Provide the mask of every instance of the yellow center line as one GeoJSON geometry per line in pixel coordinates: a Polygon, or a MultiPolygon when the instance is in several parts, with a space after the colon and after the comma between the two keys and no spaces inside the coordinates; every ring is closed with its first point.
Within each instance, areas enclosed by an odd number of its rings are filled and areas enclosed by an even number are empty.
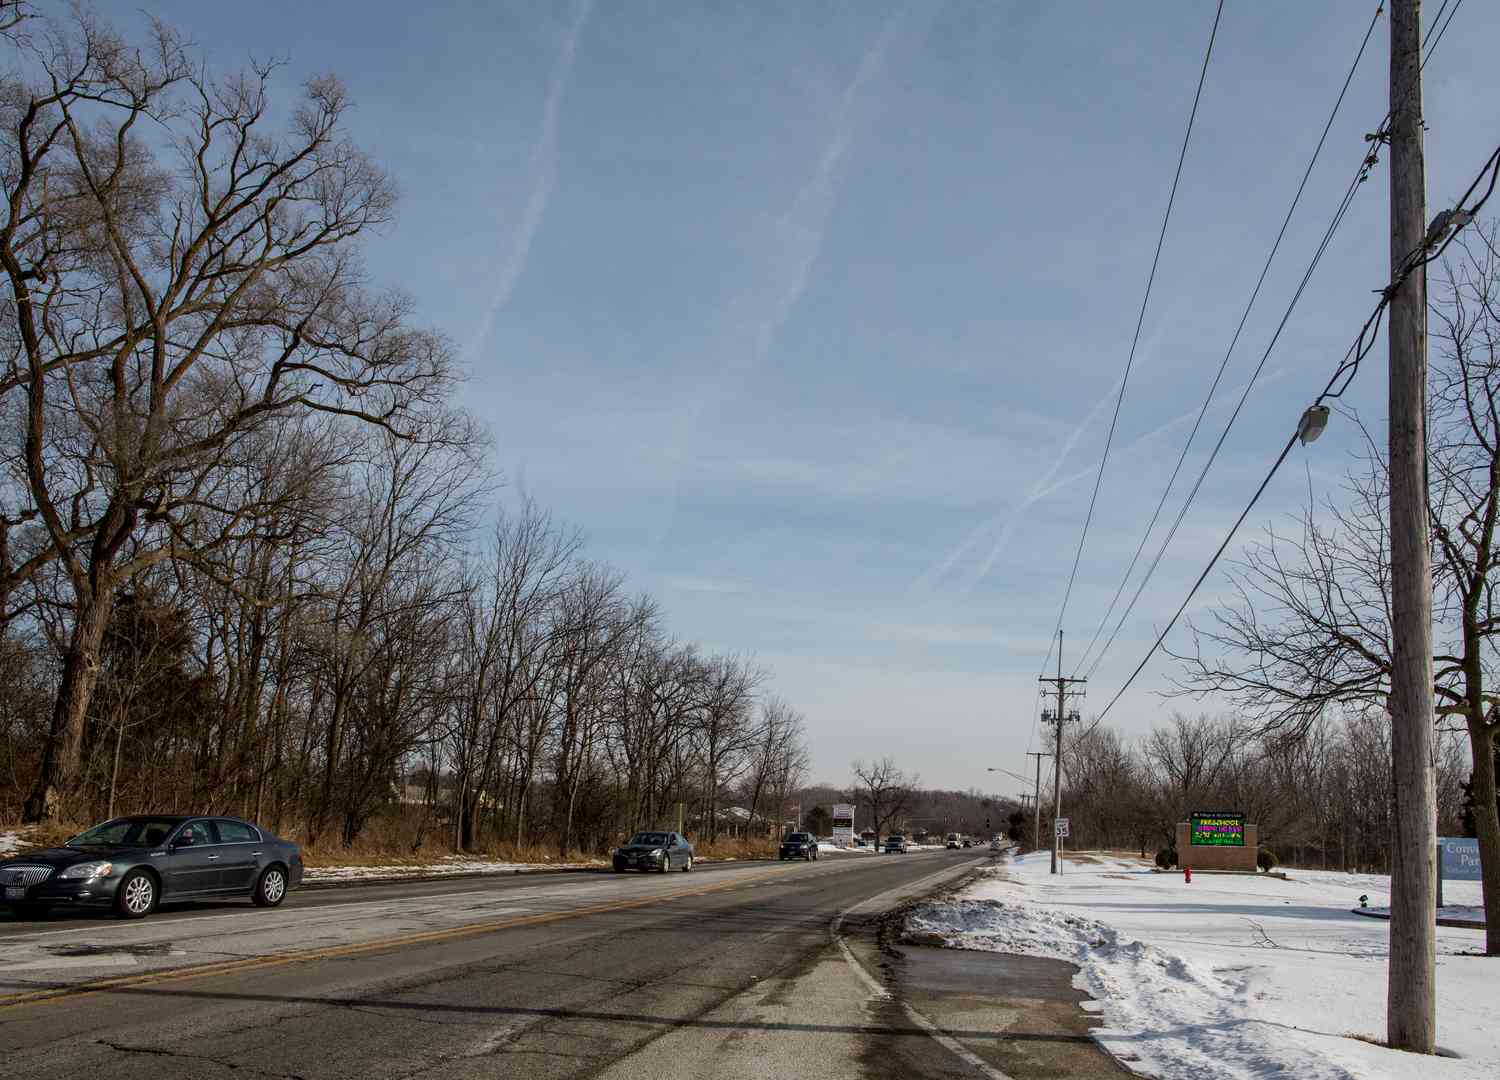
{"type": "MultiPolygon", "coordinates": [[[[739,879],[700,888],[676,891],[669,894],[611,902],[580,908],[464,925],[437,930],[379,938],[368,941],[188,966],[127,975],[65,987],[23,992],[0,996],[0,1011],[64,1000],[72,1000],[128,987],[200,978],[359,955],[417,944],[432,943],[592,915],[632,909],[669,901],[747,887],[749,883],[739,879]]],[[[791,872],[783,868],[757,874],[752,882],[781,876],[791,872]]]]}

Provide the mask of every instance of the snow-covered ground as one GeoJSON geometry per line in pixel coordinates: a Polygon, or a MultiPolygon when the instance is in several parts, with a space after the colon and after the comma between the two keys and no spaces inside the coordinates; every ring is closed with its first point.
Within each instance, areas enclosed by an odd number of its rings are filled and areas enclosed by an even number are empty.
{"type": "Polygon", "coordinates": [[[875,854],[874,849],[868,847],[862,848],[854,847],[844,848],[827,841],[820,841],[818,845],[819,853],[864,855],[875,854]]]}
{"type": "MultiPolygon", "coordinates": [[[[1483,935],[1467,929],[1438,928],[1438,1043],[1452,1057],[1418,1058],[1374,1045],[1384,1034],[1389,922],[1352,914],[1362,893],[1375,905],[1389,903],[1389,878],[1291,869],[1288,878],[1198,875],[1189,886],[1178,874],[1157,874],[1138,861],[1101,856],[1066,863],[1063,876],[1050,877],[1046,852],[1009,861],[952,899],[923,905],[912,915],[909,930],[938,935],[958,947],[1058,958],[1080,965],[1074,984],[1091,995],[1103,1021],[1095,1036],[1113,1053],[1143,1074],[1173,1080],[1294,1076],[1301,1080],[1494,1080],[1500,1073],[1500,962],[1482,957],[1483,935]]],[[[1460,906],[1479,903],[1478,883],[1447,883],[1445,899],[1460,906]]]]}
{"type": "Polygon", "coordinates": [[[441,861],[429,863],[370,866],[310,866],[305,871],[304,880],[308,882],[345,881],[410,877],[451,876],[476,874],[520,873],[559,869],[589,869],[609,865],[603,860],[584,862],[510,863],[451,857],[441,861]]]}
{"type": "Polygon", "coordinates": [[[21,849],[21,834],[19,830],[0,831],[0,858],[6,857],[21,849]]]}

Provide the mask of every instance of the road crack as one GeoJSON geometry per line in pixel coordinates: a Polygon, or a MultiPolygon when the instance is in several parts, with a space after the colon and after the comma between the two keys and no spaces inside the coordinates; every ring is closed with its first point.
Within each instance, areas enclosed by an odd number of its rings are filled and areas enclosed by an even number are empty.
{"type": "Polygon", "coordinates": [[[277,1080],[309,1080],[309,1078],[297,1073],[276,1072],[252,1066],[243,1065],[229,1061],[204,1055],[193,1054],[165,1047],[147,1046],[138,1046],[101,1039],[96,1041],[97,1045],[104,1046],[119,1053],[166,1057],[189,1061],[204,1062],[235,1072],[244,1072],[277,1080]]]}

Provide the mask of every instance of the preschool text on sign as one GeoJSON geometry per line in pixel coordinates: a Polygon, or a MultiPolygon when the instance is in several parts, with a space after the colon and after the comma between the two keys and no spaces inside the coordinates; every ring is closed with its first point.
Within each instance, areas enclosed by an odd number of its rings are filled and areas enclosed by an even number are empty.
{"type": "Polygon", "coordinates": [[[1245,816],[1240,812],[1208,812],[1194,811],[1189,816],[1189,846],[1202,847],[1245,847],[1245,816]]]}

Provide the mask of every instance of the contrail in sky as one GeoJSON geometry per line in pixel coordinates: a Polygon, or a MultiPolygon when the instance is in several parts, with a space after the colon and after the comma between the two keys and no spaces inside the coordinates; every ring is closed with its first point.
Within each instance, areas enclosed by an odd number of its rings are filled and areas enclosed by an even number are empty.
{"type": "MultiPolygon", "coordinates": [[[[1052,465],[1034,486],[1029,494],[1013,507],[980,523],[939,563],[922,574],[913,582],[912,591],[928,590],[955,567],[988,532],[1004,521],[1004,527],[976,572],[969,575],[964,591],[971,591],[987,575],[1018,529],[1031,506],[1069,486],[1093,476],[1097,466],[1092,464],[1058,478],[1058,473],[1082,437],[1093,425],[1118,388],[1117,382],[1065,440],[1052,465]]],[[[1121,452],[1129,452],[1193,420],[1199,414],[1195,408],[1172,418],[1137,436],[1121,447],[1121,452]]],[[[1215,398],[1213,408],[1221,408],[1238,397],[1243,390],[1243,383],[1222,390],[1215,398]]],[[[1271,374],[1273,378],[1283,378],[1289,373],[1283,369],[1271,374]]]]}
{"type": "Polygon", "coordinates": [[[905,13],[899,10],[887,22],[863,55],[854,74],[840,96],[831,116],[831,132],[815,160],[812,171],[784,214],[778,215],[768,231],[770,252],[754,267],[752,280],[731,305],[727,318],[729,339],[721,353],[726,354],[712,385],[684,412],[674,439],[676,468],[671,508],[661,521],[656,540],[658,546],[673,526],[686,461],[703,417],[727,395],[735,378],[744,376],[767,359],[777,334],[809,286],[857,132],[861,96],[884,65],[886,54],[900,29],[905,13]]]}
{"type": "Polygon", "coordinates": [[[530,246],[543,221],[555,183],[558,137],[557,132],[561,101],[575,61],[579,40],[591,12],[593,0],[581,0],[564,40],[550,79],[544,104],[540,134],[529,160],[530,191],[509,252],[497,275],[488,305],[466,352],[470,358],[488,339],[497,313],[507,302],[528,261],[530,246]]]}

